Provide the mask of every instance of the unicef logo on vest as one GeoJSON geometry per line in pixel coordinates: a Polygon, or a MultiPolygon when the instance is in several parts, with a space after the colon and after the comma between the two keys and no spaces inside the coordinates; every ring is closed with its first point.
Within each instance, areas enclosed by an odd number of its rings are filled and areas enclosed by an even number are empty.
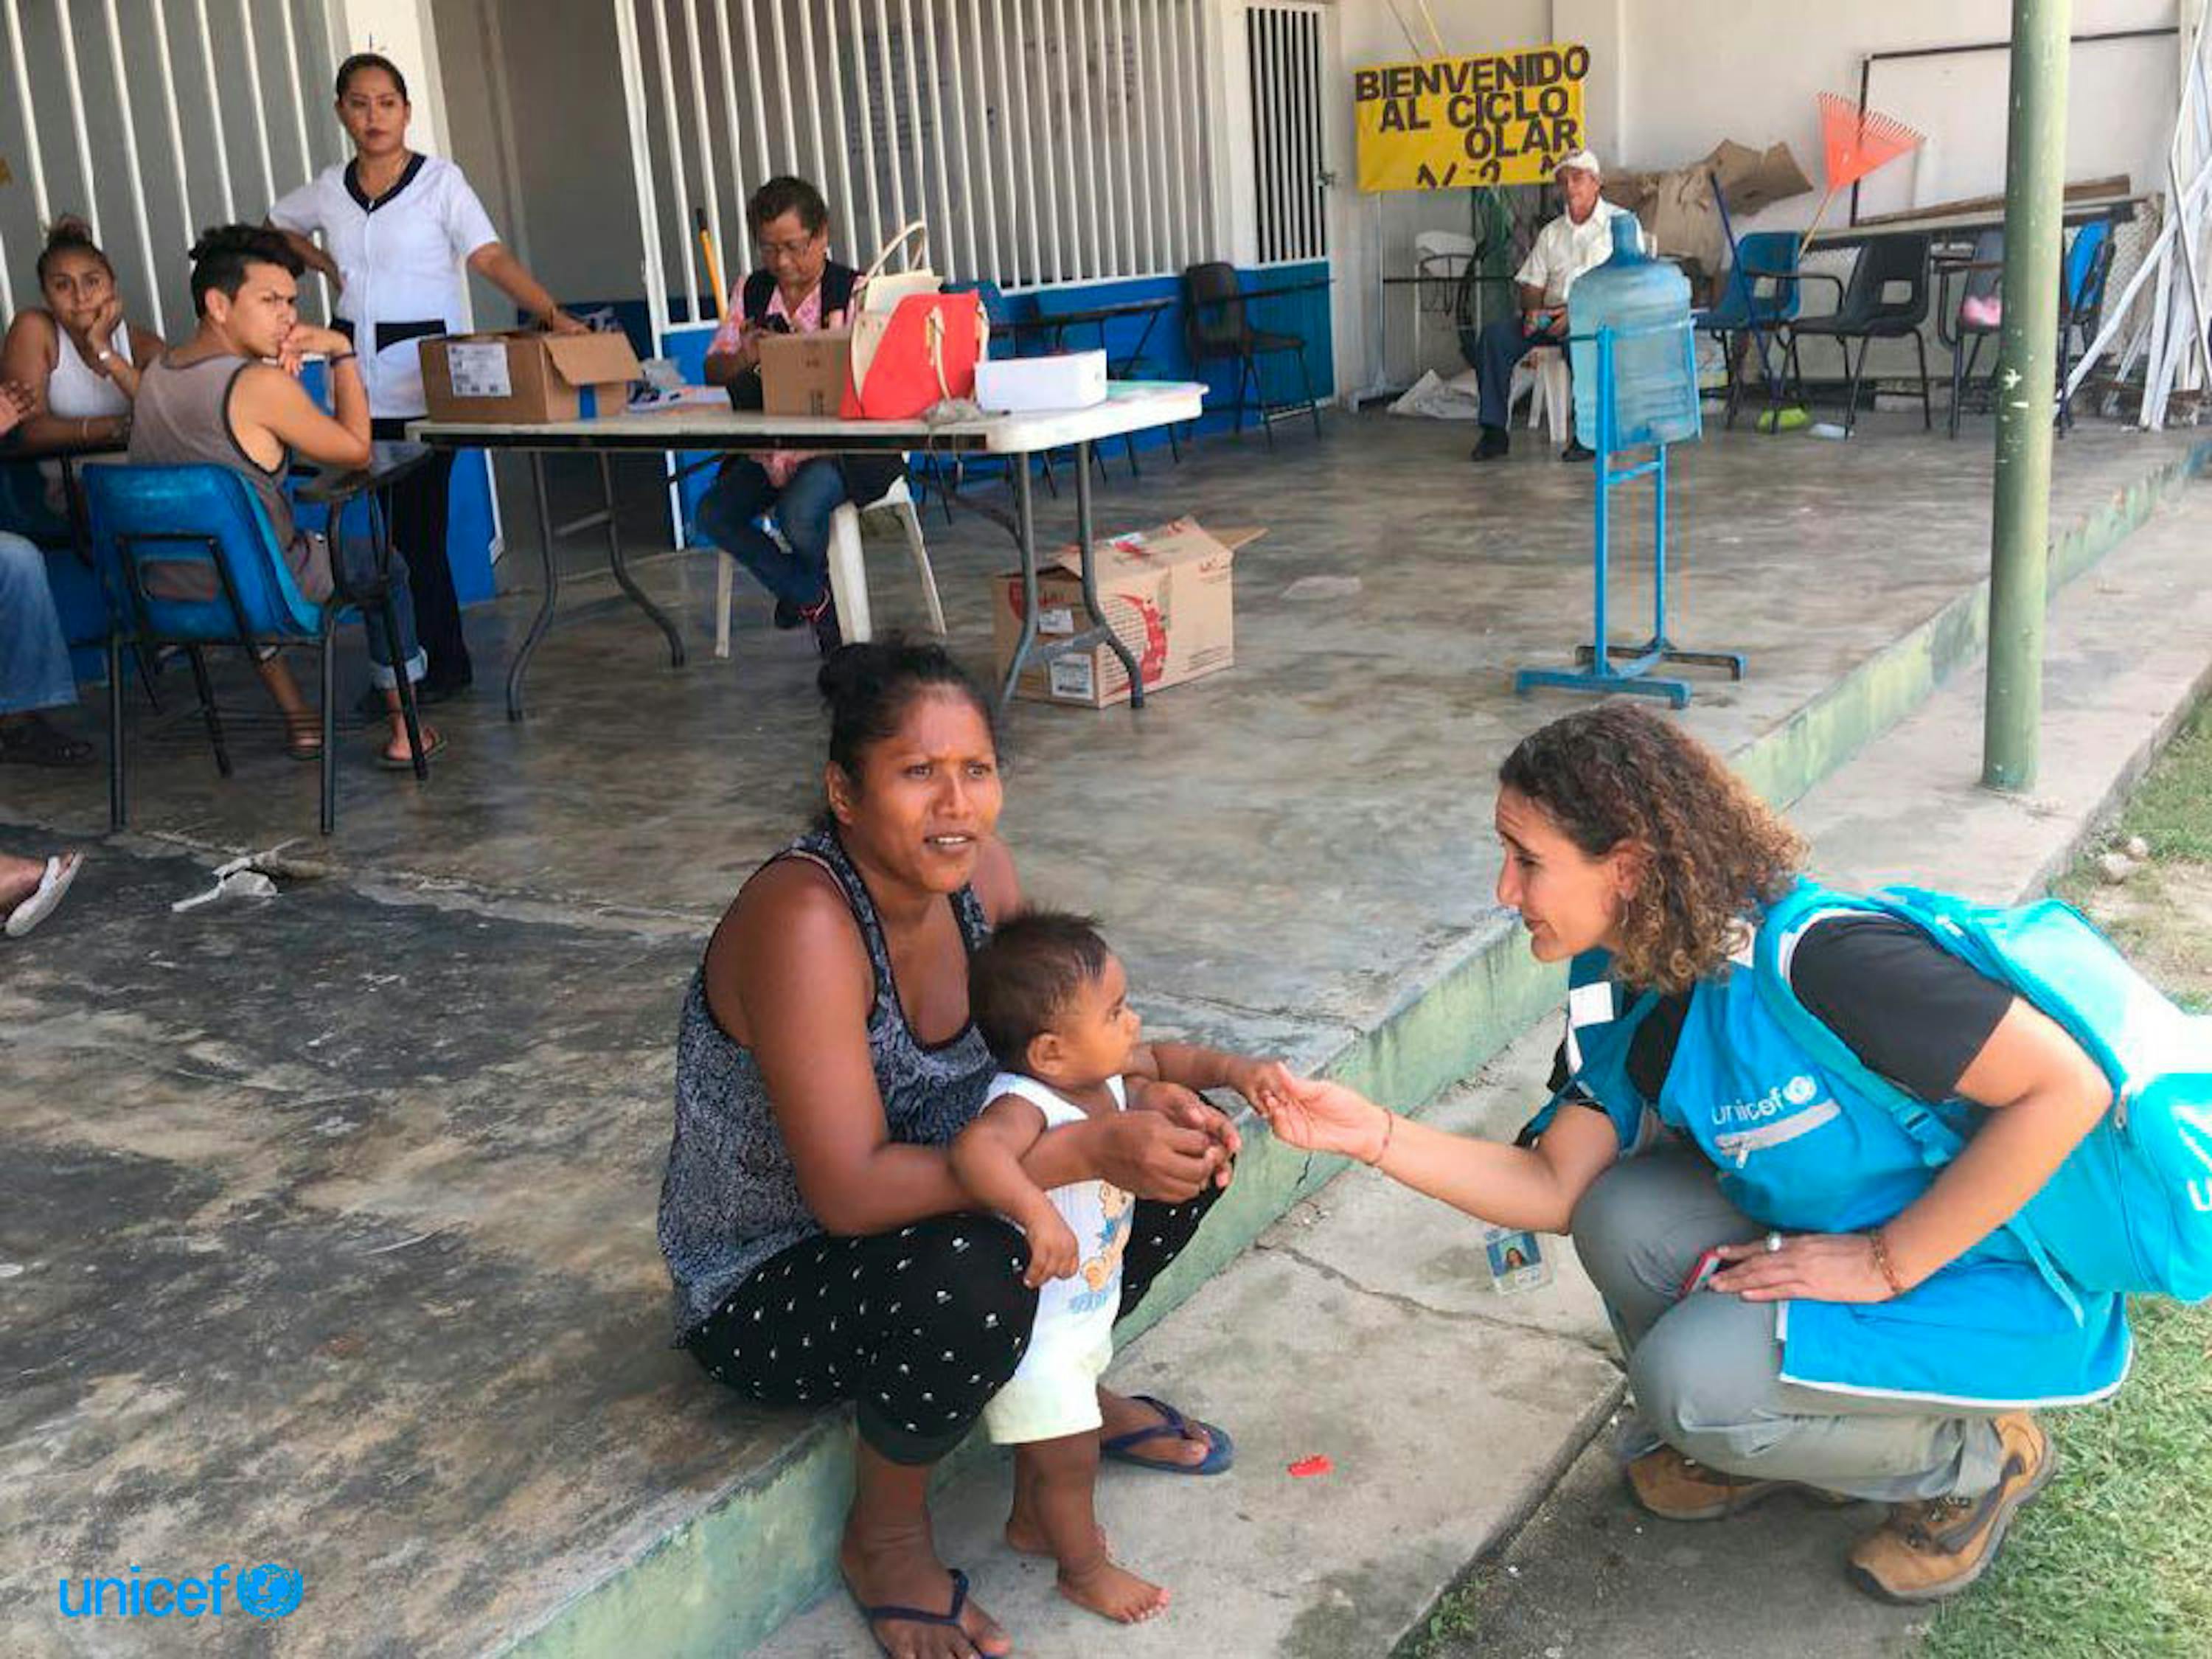
{"type": "Polygon", "coordinates": [[[1820,1096],[1820,1085],[1814,1076],[1799,1073],[1753,1099],[1727,1103],[1712,1108],[1711,1121],[1717,1127],[1757,1124],[1813,1103],[1820,1096]]]}

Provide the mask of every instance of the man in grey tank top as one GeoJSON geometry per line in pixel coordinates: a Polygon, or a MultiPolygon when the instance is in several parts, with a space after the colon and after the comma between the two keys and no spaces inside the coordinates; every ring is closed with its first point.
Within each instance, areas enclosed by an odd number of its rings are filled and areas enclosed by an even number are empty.
{"type": "MultiPolygon", "coordinates": [[[[192,250],[191,291],[199,323],[193,337],[144,369],[140,383],[128,455],[133,464],[211,464],[230,467],[246,479],[261,504],[302,596],[321,603],[335,592],[331,550],[321,538],[297,529],[283,484],[293,455],[340,470],[366,467],[372,456],[369,410],[353,345],[343,334],[300,322],[297,313],[298,257],[277,232],[236,224],[208,231],[192,250]],[[310,352],[325,355],[336,415],[326,414],[297,382],[301,360],[310,352]]],[[[390,640],[373,607],[366,611],[372,680],[384,692],[391,729],[379,757],[387,766],[408,766],[410,752],[397,690],[398,671],[419,681],[427,662],[416,641],[405,565],[395,550],[390,560],[398,641],[390,640]]],[[[319,725],[282,660],[272,655],[258,665],[291,732],[289,750],[302,759],[319,754],[319,725]]],[[[178,597],[209,597],[210,575],[202,566],[148,570],[148,588],[178,597]]],[[[376,576],[373,548],[341,536],[336,554],[349,585],[368,585],[376,576]]],[[[443,738],[425,726],[422,731],[427,754],[442,748],[443,738]]]]}

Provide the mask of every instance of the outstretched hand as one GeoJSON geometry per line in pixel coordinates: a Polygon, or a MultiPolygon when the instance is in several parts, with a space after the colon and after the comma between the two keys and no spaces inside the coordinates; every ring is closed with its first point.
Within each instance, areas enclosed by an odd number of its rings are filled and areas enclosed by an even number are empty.
{"type": "Polygon", "coordinates": [[[1304,1079],[1287,1077],[1287,1092],[1266,1103],[1255,1099],[1255,1105],[1279,1139],[1302,1150],[1340,1154],[1371,1163],[1379,1156],[1389,1120],[1385,1109],[1346,1085],[1327,1079],[1304,1079]]]}
{"type": "Polygon", "coordinates": [[[1241,1057],[1235,1061],[1230,1085],[1264,1115],[1268,1109],[1289,1103],[1297,1080],[1285,1062],[1277,1058],[1241,1057]]]}

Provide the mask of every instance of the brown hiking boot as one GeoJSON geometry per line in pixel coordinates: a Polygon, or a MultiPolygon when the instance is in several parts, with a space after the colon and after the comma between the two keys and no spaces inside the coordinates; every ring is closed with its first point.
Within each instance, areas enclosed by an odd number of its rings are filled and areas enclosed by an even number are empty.
{"type": "Polygon", "coordinates": [[[1689,1522],[1717,1520],[1740,1512],[1796,1484],[1788,1481],[1735,1477],[1706,1467],[1670,1446],[1663,1445],[1632,1461],[1627,1467],[1628,1482],[1636,1501],[1651,1515],[1671,1521],[1689,1522]]]}
{"type": "Polygon", "coordinates": [[[1994,1561],[2013,1514],[2045,1486],[2057,1468],[2057,1452],[2031,1414],[2023,1412],[2002,1414],[1992,1419],[2005,1455],[2000,1481],[1989,1492],[1972,1497],[1940,1498],[1893,1505],[1889,1519],[1850,1553],[1849,1577],[1858,1588],[1878,1599],[1898,1603],[1923,1603],[1948,1598],[1971,1585],[1994,1561]]]}

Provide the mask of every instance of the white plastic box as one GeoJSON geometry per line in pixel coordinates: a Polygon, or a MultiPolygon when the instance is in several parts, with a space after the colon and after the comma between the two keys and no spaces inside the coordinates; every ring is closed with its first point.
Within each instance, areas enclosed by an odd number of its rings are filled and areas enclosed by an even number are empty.
{"type": "Polygon", "coordinates": [[[1088,408],[1106,400],[1107,359],[1103,349],[1063,354],[982,361],[976,367],[975,400],[984,410],[994,412],[1050,411],[1088,408]]]}

